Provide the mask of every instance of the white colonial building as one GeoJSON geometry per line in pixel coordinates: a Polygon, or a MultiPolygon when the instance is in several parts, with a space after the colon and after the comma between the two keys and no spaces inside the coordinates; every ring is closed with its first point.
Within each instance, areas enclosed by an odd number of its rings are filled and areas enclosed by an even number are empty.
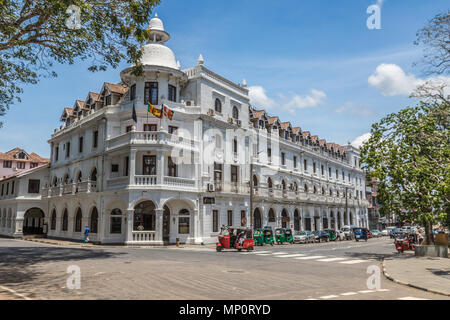
{"type": "Polygon", "coordinates": [[[99,93],[90,92],[84,100],[76,100],[72,108],[65,108],[61,116],[62,126],[51,135],[51,164],[0,180],[3,192],[0,197],[0,234],[18,237],[28,233],[46,233],[48,237],[81,240],[85,225],[91,228],[91,240],[103,243],[152,244],[174,243],[177,238],[182,242],[199,244],[216,242],[221,225],[234,225],[288,227],[297,230],[337,229],[345,225],[368,226],[367,209],[368,203],[365,199],[365,178],[359,163],[359,151],[350,145],[342,146],[326,141],[251,106],[246,84],[236,84],[206,68],[201,55],[197,66],[182,71],[173,53],[165,44],[171,38],[156,15],[150,22],[151,41],[143,47],[144,76],[133,76],[131,67],[121,71],[122,84],[104,83],[99,93]],[[147,112],[147,102],[159,107],[164,104],[175,112],[172,121],[165,117],[160,120],[147,112]],[[133,109],[136,110],[137,122],[133,121],[133,109]]]}

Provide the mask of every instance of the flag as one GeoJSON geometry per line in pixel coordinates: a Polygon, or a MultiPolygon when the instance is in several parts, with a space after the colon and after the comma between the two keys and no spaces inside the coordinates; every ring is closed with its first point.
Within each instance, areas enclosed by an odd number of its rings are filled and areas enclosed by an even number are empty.
{"type": "Polygon", "coordinates": [[[133,104],[132,116],[132,120],[133,119],[136,124],[137,122],[137,116],[134,102],[133,104]]]}
{"type": "Polygon", "coordinates": [[[163,112],[162,108],[160,109],[159,109],[155,107],[149,102],[148,105],[148,113],[150,113],[156,117],[158,118],[162,118],[163,116],[163,112]]]}
{"type": "Polygon", "coordinates": [[[165,105],[163,103],[162,107],[164,111],[164,115],[170,119],[168,120],[172,120],[174,113],[174,111],[169,108],[165,105]]]}

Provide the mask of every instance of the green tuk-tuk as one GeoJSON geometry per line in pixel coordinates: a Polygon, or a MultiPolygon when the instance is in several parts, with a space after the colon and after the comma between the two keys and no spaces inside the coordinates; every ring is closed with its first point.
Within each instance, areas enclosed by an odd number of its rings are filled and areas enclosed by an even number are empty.
{"type": "Polygon", "coordinates": [[[291,229],[286,229],[285,232],[285,238],[286,242],[293,244],[294,243],[293,234],[291,229]]]}
{"type": "Polygon", "coordinates": [[[262,228],[256,228],[254,232],[254,241],[255,245],[262,246],[264,245],[264,232],[262,228]]]}
{"type": "Polygon", "coordinates": [[[283,244],[284,242],[288,242],[286,241],[286,237],[285,232],[287,231],[283,228],[279,228],[275,229],[275,236],[277,244],[283,244]]]}
{"type": "Polygon", "coordinates": [[[329,240],[332,241],[336,241],[337,239],[337,234],[335,230],[329,229],[324,231],[328,232],[329,236],[329,240]]]}
{"type": "Polygon", "coordinates": [[[264,244],[269,244],[273,246],[274,242],[274,237],[272,227],[268,226],[265,226],[263,230],[263,234],[264,244]]]}

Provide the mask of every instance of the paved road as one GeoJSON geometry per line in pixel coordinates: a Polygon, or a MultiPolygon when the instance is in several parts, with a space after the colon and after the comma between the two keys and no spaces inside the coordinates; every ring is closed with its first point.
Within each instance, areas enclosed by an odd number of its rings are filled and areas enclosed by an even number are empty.
{"type": "Polygon", "coordinates": [[[393,283],[381,276],[381,291],[367,289],[367,267],[380,265],[382,256],[395,254],[392,241],[388,239],[372,239],[367,242],[346,241],[315,244],[281,245],[258,247],[253,253],[229,251],[218,253],[212,247],[167,248],[80,248],[55,246],[18,240],[0,239],[0,296],[13,292],[17,298],[41,299],[256,299],[316,299],[323,300],[344,299],[405,299],[448,299],[448,297],[433,294],[393,283]],[[67,267],[77,265],[81,271],[81,290],[69,290],[66,285],[67,267]]]}

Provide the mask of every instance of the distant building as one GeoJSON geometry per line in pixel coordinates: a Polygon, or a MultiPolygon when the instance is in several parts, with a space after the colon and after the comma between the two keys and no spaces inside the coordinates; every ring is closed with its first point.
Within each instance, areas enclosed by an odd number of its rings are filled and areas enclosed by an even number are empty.
{"type": "Polygon", "coordinates": [[[380,206],[377,201],[378,181],[372,177],[371,181],[367,175],[366,184],[366,198],[369,202],[368,213],[369,229],[373,230],[377,229],[380,230],[385,228],[389,224],[385,218],[381,218],[379,211],[380,206]]]}
{"type": "Polygon", "coordinates": [[[0,179],[16,174],[20,172],[41,166],[50,162],[50,159],[46,158],[43,158],[35,153],[28,154],[27,152],[20,148],[17,147],[5,153],[0,152],[0,179]]]}

